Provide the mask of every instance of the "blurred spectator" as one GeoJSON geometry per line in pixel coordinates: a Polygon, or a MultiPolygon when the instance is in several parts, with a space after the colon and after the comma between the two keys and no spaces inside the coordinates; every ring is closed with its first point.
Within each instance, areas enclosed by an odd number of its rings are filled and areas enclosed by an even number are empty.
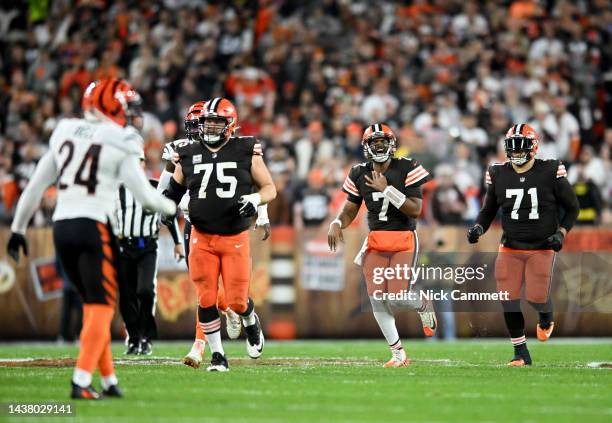
{"type": "Polygon", "coordinates": [[[590,181],[599,189],[603,188],[609,176],[603,161],[598,157],[596,157],[593,147],[589,146],[584,146],[580,155],[580,161],[571,167],[568,172],[568,180],[572,185],[579,181],[590,181]]]}
{"type": "Polygon", "coordinates": [[[325,221],[328,215],[328,209],[331,199],[325,186],[325,181],[323,173],[320,169],[314,168],[309,173],[306,186],[299,189],[295,197],[294,214],[294,222],[297,228],[303,227],[318,226],[325,221]]]}
{"type": "MultiPolygon", "coordinates": [[[[394,129],[402,143],[397,155],[413,155],[430,168],[443,161],[454,167],[454,182],[469,204],[463,219],[471,218],[486,163],[504,158],[500,145],[505,131],[514,123],[531,122],[541,138],[538,157],[563,159],[570,170],[587,144],[601,152],[602,167],[610,171],[610,147],[604,140],[610,128],[609,70],[612,59],[608,1],[583,2],[519,0],[508,2],[406,2],[395,0],[368,3],[332,0],[321,3],[280,0],[272,2],[81,2],[57,1],[31,14],[24,8],[0,8],[0,150],[7,153],[2,169],[4,213],[11,213],[14,181],[26,181],[59,118],[78,116],[82,92],[93,77],[114,76],[128,77],[144,99],[148,173],[157,174],[159,163],[154,157],[163,143],[183,136],[183,114],[192,102],[226,95],[238,105],[242,133],[262,137],[274,179],[284,188],[277,201],[277,222],[291,222],[293,195],[315,167],[326,174],[325,185],[338,187],[348,166],[363,159],[360,142],[363,127],[382,120],[394,129]]],[[[607,200],[611,198],[612,182],[586,171],[607,200]]]]}
{"type": "Polygon", "coordinates": [[[454,175],[454,171],[453,167],[447,164],[443,164],[436,167],[435,172],[436,187],[432,193],[431,202],[431,207],[435,222],[443,225],[448,224],[459,224],[463,223],[463,214],[467,210],[467,205],[465,197],[453,181],[454,175]]]}

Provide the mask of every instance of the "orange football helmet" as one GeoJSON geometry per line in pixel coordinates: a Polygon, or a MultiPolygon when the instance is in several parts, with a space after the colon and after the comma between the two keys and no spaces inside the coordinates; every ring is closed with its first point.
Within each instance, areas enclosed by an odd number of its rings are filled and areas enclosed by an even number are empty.
{"type": "Polygon", "coordinates": [[[206,102],[203,110],[199,118],[199,131],[200,139],[205,143],[211,145],[215,145],[230,138],[238,128],[238,118],[237,111],[232,102],[225,98],[218,97],[206,102]]]}
{"type": "Polygon", "coordinates": [[[106,119],[114,122],[122,126],[130,125],[134,117],[142,115],[142,102],[140,96],[127,81],[114,78],[109,78],[91,82],[85,90],[82,101],[82,106],[85,117],[92,119],[106,119]]]}
{"type": "Polygon", "coordinates": [[[533,128],[526,124],[518,124],[512,126],[506,133],[504,141],[504,150],[509,161],[518,166],[522,166],[531,160],[536,154],[538,149],[539,139],[537,134],[533,128]]]}
{"type": "Polygon", "coordinates": [[[397,148],[397,140],[395,135],[391,128],[385,124],[377,123],[367,127],[362,136],[362,144],[365,157],[369,160],[379,163],[383,163],[393,156],[397,148]],[[382,144],[373,146],[372,141],[381,140],[382,144]]]}

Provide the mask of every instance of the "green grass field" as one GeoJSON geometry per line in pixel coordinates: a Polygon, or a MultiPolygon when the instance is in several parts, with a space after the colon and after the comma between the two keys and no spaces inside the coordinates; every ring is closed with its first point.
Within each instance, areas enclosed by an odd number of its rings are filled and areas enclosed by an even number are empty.
{"type": "MultiPolygon", "coordinates": [[[[409,341],[404,344],[413,362],[408,368],[386,369],[380,367],[389,356],[384,341],[318,341],[268,342],[262,360],[247,359],[243,342],[225,343],[232,370],[228,373],[208,373],[202,368],[196,370],[180,365],[180,359],[189,349],[191,343],[156,343],[152,357],[126,360],[122,355],[123,346],[117,343],[113,348],[117,366],[116,371],[125,394],[125,399],[94,402],[76,402],[76,416],[66,421],[109,421],[308,422],[454,421],[530,421],[534,422],[559,421],[612,422],[612,369],[588,367],[591,362],[612,362],[612,340],[578,342],[555,339],[546,344],[529,343],[535,366],[528,368],[508,368],[503,364],[512,356],[508,341],[475,340],[452,343],[409,341]]],[[[68,367],[5,367],[0,361],[0,402],[68,402],[69,385],[72,369],[68,367]]],[[[67,358],[76,355],[76,347],[57,347],[50,344],[1,344],[0,360],[23,358],[67,358]]],[[[0,415],[0,421],[14,421],[0,415]]],[[[37,422],[45,420],[37,417],[29,420],[37,422]]]]}

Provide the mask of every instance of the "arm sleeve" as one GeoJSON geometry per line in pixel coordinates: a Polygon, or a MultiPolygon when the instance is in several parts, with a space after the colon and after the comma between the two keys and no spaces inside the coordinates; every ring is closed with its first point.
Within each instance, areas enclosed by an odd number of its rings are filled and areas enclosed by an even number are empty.
{"type": "Polygon", "coordinates": [[[484,200],[483,205],[476,219],[476,223],[481,225],[485,233],[494,219],[496,215],[499,208],[499,204],[497,202],[497,198],[495,194],[491,176],[490,169],[487,169],[485,176],[485,182],[487,189],[484,200]]]}
{"type": "Polygon", "coordinates": [[[26,234],[27,225],[38,206],[47,187],[55,182],[58,175],[58,171],[56,163],[52,153],[48,151],[41,159],[36,167],[35,171],[20,198],[18,202],[14,219],[11,228],[12,232],[26,234]]]}
{"type": "Polygon", "coordinates": [[[578,200],[572,187],[566,177],[562,176],[558,176],[555,180],[554,184],[554,194],[558,202],[563,208],[565,212],[560,224],[560,226],[564,228],[569,232],[575,223],[579,213],[579,205],[578,200]]]}
{"type": "Polygon", "coordinates": [[[180,235],[178,221],[176,217],[172,220],[172,224],[168,229],[172,237],[174,244],[176,245],[180,244],[180,235]]]}
{"type": "Polygon", "coordinates": [[[157,187],[157,191],[161,193],[162,192],[168,187],[170,180],[171,179],[173,174],[165,169],[164,169],[160,177],[157,187]]]}
{"type": "Polygon", "coordinates": [[[352,202],[358,205],[361,205],[363,199],[359,192],[355,183],[358,175],[358,171],[356,167],[353,167],[350,171],[345,180],[342,189],[347,195],[347,199],[352,202]]]}
{"type": "Polygon", "coordinates": [[[119,176],[127,188],[131,191],[138,202],[145,208],[160,212],[166,215],[173,215],[176,211],[176,207],[174,203],[157,192],[151,185],[139,165],[139,161],[137,155],[128,155],[121,165],[119,171],[119,176]]]}

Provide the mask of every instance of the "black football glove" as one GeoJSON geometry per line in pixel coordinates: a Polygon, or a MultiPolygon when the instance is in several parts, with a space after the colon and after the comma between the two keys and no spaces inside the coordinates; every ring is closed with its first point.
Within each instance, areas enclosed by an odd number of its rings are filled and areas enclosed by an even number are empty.
{"type": "Polygon", "coordinates": [[[255,194],[242,195],[238,203],[242,205],[239,211],[240,216],[245,217],[250,217],[254,216],[257,212],[257,208],[261,202],[261,196],[257,193],[253,193],[255,194]]]}
{"type": "Polygon", "coordinates": [[[562,249],[564,240],[564,235],[559,229],[556,233],[547,238],[546,242],[548,247],[553,249],[556,253],[562,249]]]}
{"type": "Polygon", "coordinates": [[[484,232],[483,228],[480,224],[476,224],[470,228],[467,233],[467,238],[469,243],[473,244],[478,242],[479,238],[484,232]]]}
{"type": "Polygon", "coordinates": [[[162,224],[169,228],[172,228],[174,221],[177,217],[177,215],[166,215],[162,214],[160,219],[162,224]]]}
{"type": "Polygon", "coordinates": [[[8,242],[7,247],[7,251],[8,255],[12,257],[16,262],[19,262],[20,253],[20,249],[22,249],[25,256],[29,255],[28,254],[28,246],[27,241],[24,235],[17,233],[13,232],[8,242]]]}

